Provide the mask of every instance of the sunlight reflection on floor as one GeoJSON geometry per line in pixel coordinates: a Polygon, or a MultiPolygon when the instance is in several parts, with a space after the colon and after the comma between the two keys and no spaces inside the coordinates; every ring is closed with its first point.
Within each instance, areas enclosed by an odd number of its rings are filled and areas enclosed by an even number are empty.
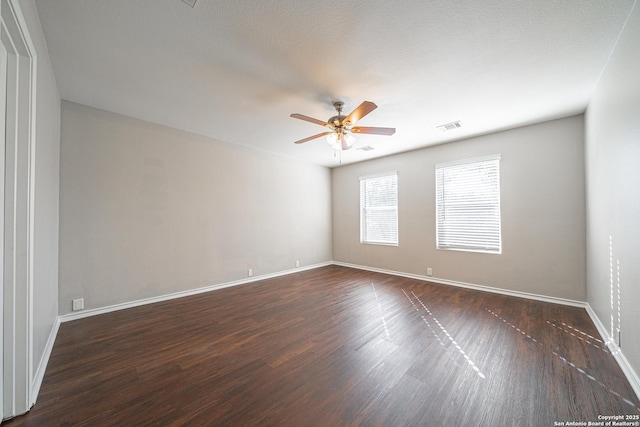
{"type": "Polygon", "coordinates": [[[371,286],[373,290],[378,308],[380,313],[381,320],[385,333],[387,339],[391,341],[391,338],[387,325],[386,319],[384,315],[384,311],[383,310],[374,285],[371,281],[371,286]]]}
{"type": "MultiPolygon", "coordinates": [[[[592,346],[606,353],[610,353],[606,348],[593,343],[589,339],[576,335],[575,333],[560,326],[555,322],[546,321],[546,323],[584,342],[587,344],[592,346]]],[[[568,325],[563,322],[561,322],[563,326],[571,329],[574,331],[592,339],[598,341],[602,343],[602,341],[583,332],[568,325]]]]}
{"type": "MultiPolygon", "coordinates": [[[[412,291],[411,293],[416,300],[428,314],[449,340],[456,348],[461,355],[465,358],[467,362],[476,372],[482,379],[486,378],[485,374],[482,373],[479,368],[460,346],[439,321],[431,312],[415,293],[412,291]]],[[[431,326],[425,316],[420,316],[443,347],[445,347],[444,343],[441,341],[436,332],[431,326]]],[[[402,291],[412,304],[416,311],[420,312],[419,308],[414,303],[411,298],[403,288],[402,291]]]]}
{"type": "MultiPolygon", "coordinates": [[[[577,366],[565,357],[553,350],[550,352],[559,359],[564,364],[572,368],[590,380],[596,383],[608,392],[623,400],[623,401],[637,410],[640,409],[631,401],[625,398],[617,392],[611,389],[583,369],[577,366]]],[[[518,332],[529,340],[539,345],[545,347],[542,343],[520,329],[516,326],[489,309],[485,308],[486,311],[502,322],[518,332]]]]}

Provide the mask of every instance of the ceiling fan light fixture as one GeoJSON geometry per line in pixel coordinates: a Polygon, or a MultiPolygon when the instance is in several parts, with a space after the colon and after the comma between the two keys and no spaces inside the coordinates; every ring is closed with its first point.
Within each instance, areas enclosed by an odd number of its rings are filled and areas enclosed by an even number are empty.
{"type": "Polygon", "coordinates": [[[327,137],[327,142],[336,150],[346,150],[351,148],[355,142],[355,138],[352,133],[342,128],[339,128],[330,133],[327,137]]]}
{"type": "Polygon", "coordinates": [[[328,144],[335,148],[338,143],[338,135],[336,132],[332,132],[326,137],[328,144]]]}
{"type": "Polygon", "coordinates": [[[355,138],[351,132],[346,131],[343,133],[342,144],[342,148],[343,150],[350,149],[353,145],[355,141],[355,138]]]}

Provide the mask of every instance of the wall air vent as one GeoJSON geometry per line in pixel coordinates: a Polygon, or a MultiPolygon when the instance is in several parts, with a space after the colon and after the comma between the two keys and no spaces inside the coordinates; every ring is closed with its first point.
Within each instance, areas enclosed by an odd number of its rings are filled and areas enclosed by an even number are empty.
{"type": "Polygon", "coordinates": [[[180,0],[184,3],[188,5],[193,8],[194,7],[197,0],[180,0]]]}
{"type": "Polygon", "coordinates": [[[363,147],[357,148],[357,150],[364,151],[371,151],[375,149],[372,146],[368,145],[363,147]]]}
{"type": "Polygon", "coordinates": [[[444,132],[447,131],[453,130],[459,128],[461,128],[461,124],[460,121],[456,121],[448,123],[437,126],[437,130],[438,129],[444,132]]]}

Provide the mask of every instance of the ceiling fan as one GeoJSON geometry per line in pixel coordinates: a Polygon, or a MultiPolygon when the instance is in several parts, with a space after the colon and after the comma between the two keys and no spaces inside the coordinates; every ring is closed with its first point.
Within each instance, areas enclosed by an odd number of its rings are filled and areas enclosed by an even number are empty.
{"type": "Polygon", "coordinates": [[[365,101],[361,104],[347,116],[342,115],[342,110],[345,103],[337,101],[333,103],[338,114],[329,118],[326,122],[303,115],[294,113],[290,117],[310,122],[329,128],[330,130],[296,141],[297,145],[323,136],[327,136],[327,142],[336,150],[346,150],[352,147],[355,140],[354,134],[394,135],[396,128],[372,127],[354,126],[355,123],[378,107],[373,102],[365,101]]]}

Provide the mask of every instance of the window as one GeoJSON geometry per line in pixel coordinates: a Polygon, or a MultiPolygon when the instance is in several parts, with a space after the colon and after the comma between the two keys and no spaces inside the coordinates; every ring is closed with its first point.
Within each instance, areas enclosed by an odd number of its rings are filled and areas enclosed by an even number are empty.
{"type": "Polygon", "coordinates": [[[398,245],[398,219],[397,196],[397,172],[387,172],[389,173],[368,176],[364,177],[360,177],[360,203],[361,243],[368,243],[394,245],[398,245]]]}
{"type": "Polygon", "coordinates": [[[500,189],[499,167],[500,155],[491,156],[446,163],[436,165],[436,206],[437,228],[437,248],[441,249],[497,253],[501,253],[500,189]]]}

